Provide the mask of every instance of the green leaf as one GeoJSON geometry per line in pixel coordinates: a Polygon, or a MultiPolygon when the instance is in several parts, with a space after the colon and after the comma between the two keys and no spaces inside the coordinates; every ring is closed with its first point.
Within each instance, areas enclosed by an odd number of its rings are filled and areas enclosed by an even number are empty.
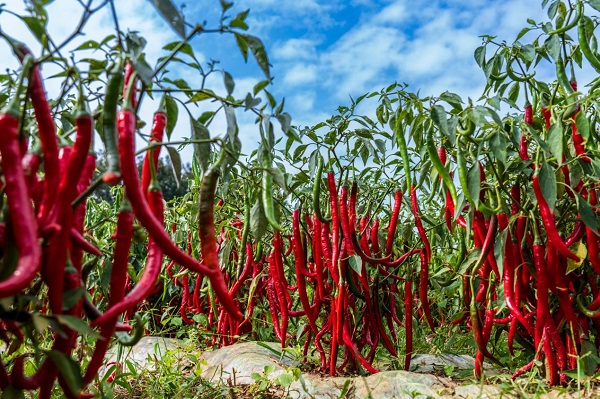
{"type": "Polygon", "coordinates": [[[56,320],[62,325],[66,326],[72,330],[79,332],[79,333],[88,335],[94,338],[98,338],[101,336],[85,322],[79,318],[74,316],[64,315],[55,315],[56,320]]]}
{"type": "Polygon", "coordinates": [[[556,177],[554,172],[551,167],[547,163],[543,163],[543,164],[540,170],[539,178],[540,186],[542,193],[548,204],[553,213],[557,196],[556,181],[556,177]]]}
{"type": "Polygon", "coordinates": [[[168,146],[166,146],[167,151],[170,159],[172,168],[177,186],[178,187],[180,186],[182,171],[182,166],[181,157],[179,151],[175,148],[168,146]]]}
{"type": "Polygon", "coordinates": [[[187,102],[199,102],[208,99],[212,99],[217,98],[217,96],[212,90],[208,89],[202,89],[192,96],[187,102]]]}
{"type": "Polygon", "coordinates": [[[251,210],[250,225],[251,230],[256,240],[259,241],[262,237],[266,230],[268,223],[266,219],[260,198],[258,198],[251,210]]]}
{"type": "Polygon", "coordinates": [[[360,277],[362,274],[362,261],[359,255],[353,255],[348,258],[349,267],[350,266],[360,277]]]}
{"type": "Polygon", "coordinates": [[[245,61],[247,61],[248,57],[248,42],[245,35],[237,33],[234,33],[237,45],[240,50],[245,61]]]}
{"type": "Polygon", "coordinates": [[[458,110],[462,110],[462,105],[463,101],[461,97],[457,94],[451,92],[445,91],[447,92],[444,92],[439,96],[440,100],[446,101],[449,104],[454,108],[458,110]]]}
{"type": "Polygon", "coordinates": [[[503,270],[504,250],[507,237],[508,229],[505,229],[497,235],[494,245],[494,254],[500,276],[496,276],[501,279],[503,275],[503,270]]]}
{"type": "Polygon", "coordinates": [[[434,122],[438,127],[442,133],[446,136],[452,145],[454,145],[455,139],[454,132],[451,132],[448,126],[448,122],[446,116],[446,112],[442,106],[438,105],[434,105],[432,108],[432,118],[434,122]]]}
{"type": "Polygon", "coordinates": [[[563,137],[564,139],[563,127],[561,121],[557,121],[556,123],[551,126],[548,135],[548,145],[552,153],[557,160],[562,160],[563,156],[563,137]]]}
{"type": "Polygon", "coordinates": [[[146,47],[147,43],[146,39],[134,32],[129,32],[126,36],[126,44],[127,50],[130,56],[134,60],[141,56],[142,56],[144,48],[146,47]]]}
{"type": "Polygon", "coordinates": [[[250,10],[248,9],[236,15],[231,21],[229,25],[231,27],[240,28],[238,29],[247,30],[248,26],[245,21],[250,10]]]}
{"type": "Polygon", "coordinates": [[[171,1],[172,0],[149,0],[161,15],[169,24],[178,35],[184,40],[186,36],[185,27],[185,21],[183,17],[171,1]]]}
{"type": "Polygon", "coordinates": [[[556,15],[558,8],[559,1],[557,0],[550,4],[550,5],[548,9],[548,16],[552,21],[556,15]]]}
{"type": "MultiPolygon", "coordinates": [[[[211,153],[211,146],[209,142],[204,143],[193,143],[194,153],[194,158],[199,164],[203,172],[206,172],[208,169],[211,153]]],[[[190,121],[192,129],[192,140],[210,140],[210,135],[209,131],[204,124],[190,116],[190,121]]]]}
{"type": "Polygon", "coordinates": [[[51,323],[49,318],[46,316],[35,313],[33,314],[32,315],[32,320],[34,327],[38,333],[42,334],[49,327],[51,323]]]}
{"type": "Polygon", "coordinates": [[[262,42],[259,38],[251,35],[244,35],[247,43],[259,66],[262,70],[266,78],[270,80],[270,67],[266,51],[262,42]]]}
{"type": "Polygon", "coordinates": [[[79,301],[85,293],[84,287],[79,287],[70,290],[63,293],[63,310],[68,310],[73,308],[79,301]]]}
{"type": "Polygon", "coordinates": [[[493,153],[496,158],[505,166],[507,165],[507,151],[508,145],[507,140],[505,136],[499,132],[497,132],[490,141],[490,146],[493,153]]]}
{"type": "Polygon", "coordinates": [[[294,381],[294,379],[293,375],[285,373],[279,376],[277,382],[278,380],[278,385],[282,386],[280,387],[286,388],[290,386],[294,381]]]}
{"type": "Polygon", "coordinates": [[[521,38],[531,30],[531,28],[527,27],[525,27],[520,31],[515,40],[517,41],[521,38]]]}
{"type": "Polygon", "coordinates": [[[481,47],[477,47],[474,53],[474,57],[477,63],[482,68],[485,64],[486,47],[484,46],[479,46],[481,47]]]}
{"type": "Polygon", "coordinates": [[[585,375],[590,376],[594,375],[596,368],[599,364],[598,359],[598,353],[596,347],[593,342],[588,339],[584,338],[581,343],[581,357],[583,361],[585,375]]]}
{"type": "Polygon", "coordinates": [[[577,117],[576,115],[575,121],[577,128],[578,132],[583,138],[586,142],[589,139],[590,135],[590,127],[588,119],[585,114],[584,112],[578,112],[577,117]]]}
{"type": "Polygon", "coordinates": [[[548,53],[553,59],[555,62],[560,57],[561,49],[561,43],[559,39],[559,35],[553,35],[548,38],[544,44],[544,46],[546,49],[548,53]]]}
{"type": "Polygon", "coordinates": [[[600,0],[588,0],[588,4],[592,7],[598,11],[600,11],[600,0]]]}
{"type": "Polygon", "coordinates": [[[38,18],[34,17],[20,17],[27,26],[33,35],[39,42],[44,47],[47,40],[46,30],[45,32],[45,27],[38,18]]]}
{"type": "Polygon", "coordinates": [[[55,350],[47,351],[47,355],[56,366],[60,373],[63,377],[69,389],[73,395],[79,396],[84,384],[79,363],[76,362],[70,357],[61,352],[55,350]]]}
{"type": "Polygon", "coordinates": [[[83,50],[96,49],[100,48],[100,44],[97,41],[93,40],[88,40],[77,47],[74,51],[83,50]]]}
{"type": "Polygon", "coordinates": [[[594,231],[597,231],[599,227],[598,219],[591,205],[578,193],[576,193],[577,197],[577,202],[578,212],[581,219],[587,227],[594,231]]]}
{"type": "Polygon", "coordinates": [[[283,113],[276,116],[276,117],[280,124],[283,133],[287,134],[287,133],[291,126],[291,122],[292,120],[291,116],[287,113],[283,113]]]}
{"type": "Polygon", "coordinates": [[[133,66],[134,70],[138,73],[138,76],[142,82],[146,85],[150,85],[152,82],[152,78],[154,74],[154,70],[150,67],[144,59],[138,58],[133,62],[133,66]]]}
{"type": "Polygon", "coordinates": [[[169,142],[172,133],[177,122],[178,116],[178,107],[176,101],[169,95],[165,95],[165,100],[167,119],[166,131],[169,142]]]}
{"type": "Polygon", "coordinates": [[[519,96],[520,88],[520,82],[515,82],[510,85],[510,86],[508,94],[508,99],[513,102],[516,102],[519,96]]]}
{"type": "Polygon", "coordinates": [[[468,254],[459,267],[457,274],[462,275],[466,273],[471,267],[475,265],[481,253],[482,249],[480,248],[476,248],[468,254]]]}
{"type": "Polygon", "coordinates": [[[479,169],[479,165],[476,163],[471,166],[468,172],[467,176],[468,186],[468,190],[471,196],[476,203],[472,205],[474,205],[476,209],[478,206],[481,187],[481,177],[479,169]]]}
{"type": "Polygon", "coordinates": [[[231,95],[233,92],[235,87],[235,83],[232,76],[228,72],[224,71],[223,72],[223,78],[225,87],[228,95],[231,95]]]}
{"type": "Polygon", "coordinates": [[[288,192],[284,174],[279,168],[273,167],[267,170],[267,172],[273,177],[273,181],[280,187],[286,191],[288,192]]]}
{"type": "Polygon", "coordinates": [[[233,5],[235,3],[224,0],[220,0],[220,2],[222,9],[223,13],[230,9],[233,5]]]}
{"type": "Polygon", "coordinates": [[[579,259],[577,262],[569,258],[568,257],[567,262],[566,273],[568,274],[573,271],[579,268],[583,263],[583,262],[587,256],[587,246],[580,240],[572,244],[569,248],[579,259]]]}
{"type": "Polygon", "coordinates": [[[178,52],[180,52],[188,55],[192,58],[195,59],[195,55],[193,49],[189,43],[185,43],[181,41],[175,41],[163,46],[163,49],[169,51],[173,51],[178,48],[178,52]]]}

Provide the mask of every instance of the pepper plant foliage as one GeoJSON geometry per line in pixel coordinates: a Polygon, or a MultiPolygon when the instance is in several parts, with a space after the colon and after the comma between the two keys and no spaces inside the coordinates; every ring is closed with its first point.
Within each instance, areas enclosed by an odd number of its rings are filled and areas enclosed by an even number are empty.
{"type": "Polygon", "coordinates": [[[1,77],[0,102],[18,104],[0,118],[7,137],[0,146],[3,175],[3,238],[0,271],[0,337],[9,348],[0,363],[0,388],[10,393],[38,389],[42,398],[60,390],[70,397],[107,392],[115,376],[96,374],[112,336],[122,345],[132,345],[146,330],[164,335],[193,336],[199,328],[207,346],[229,345],[241,340],[278,339],[282,347],[295,346],[333,376],[341,370],[376,373],[382,367],[410,368],[412,354],[419,349],[424,330],[470,332],[477,377],[482,375],[484,358],[514,372],[514,378],[537,367],[551,385],[566,384],[582,370],[592,376],[599,363],[600,253],[597,197],[600,172],[597,98],[600,67],[596,38],[597,1],[543,1],[549,21],[530,21],[511,45],[488,35],[473,54],[488,82],[477,102],[449,92],[423,98],[398,82],[354,99],[325,121],[311,127],[291,126],[291,118],[268,90],[271,79],[267,54],[261,40],[247,33],[246,12],[230,17],[231,3],[220,1],[222,14],[216,27],[189,24],[169,2],[153,2],[183,39],[163,46],[165,53],[154,66],[145,58],[143,33],[116,34],[80,44],[69,58],[62,54],[100,8],[83,7],[81,23],[64,43],[55,43],[46,32],[45,2],[32,2],[23,20],[41,44],[42,53],[30,58],[28,48],[9,36],[19,32],[1,32],[24,66],[1,77]],[[235,97],[235,79],[216,62],[200,63],[191,44],[214,32],[232,35],[244,58],[254,57],[265,77],[249,93],[235,97]],[[156,167],[158,153],[164,146],[179,176],[178,148],[189,145],[194,147],[191,188],[184,196],[165,203],[159,187],[164,171],[156,167]],[[258,149],[243,157],[237,119],[242,112],[253,112],[261,140],[258,149]],[[105,147],[109,166],[94,182],[95,158],[85,140],[97,133],[105,147]],[[60,90],[46,101],[39,66],[57,65],[60,90]],[[162,98],[152,120],[141,120],[145,98],[162,98]],[[88,196],[102,184],[111,184],[112,204],[88,196]],[[148,141],[137,150],[144,158],[140,179],[135,162],[134,135],[148,141]],[[189,134],[177,139],[172,133],[185,114],[189,119],[189,134]],[[357,111],[365,102],[375,102],[376,115],[362,115],[357,111]],[[539,69],[554,70],[556,78],[545,82],[537,78],[539,69]],[[74,176],[63,171],[82,173],[75,188],[68,185],[74,176]],[[179,77],[182,73],[198,74],[193,84],[179,77]],[[225,121],[226,131],[214,131],[218,117],[225,121]]]}

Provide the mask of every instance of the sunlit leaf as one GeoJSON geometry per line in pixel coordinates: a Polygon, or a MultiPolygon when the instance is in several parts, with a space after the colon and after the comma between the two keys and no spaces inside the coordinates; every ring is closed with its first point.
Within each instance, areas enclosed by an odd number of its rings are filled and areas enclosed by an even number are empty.
{"type": "Polygon", "coordinates": [[[183,16],[179,12],[171,0],[149,0],[161,15],[169,24],[178,35],[183,39],[184,39],[186,35],[185,26],[185,22],[183,16]]]}

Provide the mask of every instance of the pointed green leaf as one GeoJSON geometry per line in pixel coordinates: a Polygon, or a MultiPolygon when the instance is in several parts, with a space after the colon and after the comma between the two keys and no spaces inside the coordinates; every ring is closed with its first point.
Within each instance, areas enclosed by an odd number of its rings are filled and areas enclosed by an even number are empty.
{"type": "Polygon", "coordinates": [[[66,326],[72,330],[79,332],[79,333],[88,335],[94,338],[98,338],[101,336],[85,322],[77,317],[66,315],[55,315],[56,320],[62,325],[66,326]]]}
{"type": "Polygon", "coordinates": [[[468,189],[471,196],[476,203],[474,205],[476,209],[478,207],[479,199],[481,188],[481,178],[478,164],[473,164],[470,168],[468,172],[467,178],[468,182],[468,189]]]}
{"type": "MultiPolygon", "coordinates": [[[[208,169],[211,153],[211,146],[209,142],[203,143],[193,143],[194,153],[194,159],[196,159],[204,173],[208,169]]],[[[192,129],[192,140],[210,140],[210,135],[209,131],[204,124],[200,122],[192,117],[190,117],[190,121],[192,129]]]]}
{"type": "Polygon", "coordinates": [[[69,389],[73,395],[79,396],[84,384],[79,363],[75,362],[71,357],[61,352],[55,350],[47,351],[47,355],[56,366],[60,373],[63,377],[69,389]]]}
{"type": "Polygon", "coordinates": [[[251,210],[250,225],[251,230],[257,242],[261,239],[266,230],[268,222],[267,222],[262,205],[262,201],[258,198],[251,210]]]}
{"type": "Polygon", "coordinates": [[[446,112],[442,106],[438,105],[434,105],[432,108],[432,118],[434,122],[438,127],[442,133],[446,136],[452,145],[454,145],[455,139],[454,132],[451,132],[448,126],[448,120],[447,122],[446,112]]]}
{"type": "Polygon", "coordinates": [[[576,193],[577,197],[577,202],[578,212],[581,219],[587,227],[594,231],[597,231],[599,227],[598,217],[596,215],[591,205],[578,193],[576,193]]]}
{"type": "Polygon", "coordinates": [[[170,146],[166,146],[171,163],[172,168],[177,186],[178,188],[181,182],[182,166],[181,157],[178,150],[170,146]]]}
{"type": "Polygon", "coordinates": [[[579,111],[575,119],[576,126],[579,133],[583,138],[586,142],[589,138],[590,134],[590,127],[588,119],[583,111],[579,111]]]}
{"type": "Polygon", "coordinates": [[[186,37],[185,26],[185,21],[183,17],[174,5],[171,0],[150,0],[150,1],[156,9],[178,35],[183,39],[186,37]]]}
{"type": "Polygon", "coordinates": [[[168,139],[170,140],[171,135],[177,122],[178,116],[178,107],[176,101],[169,95],[165,95],[165,100],[167,119],[166,131],[168,139]]]}
{"type": "Polygon", "coordinates": [[[228,95],[231,95],[233,92],[235,87],[235,83],[232,76],[228,72],[224,71],[223,70],[223,74],[224,84],[228,95]]]}
{"type": "Polygon", "coordinates": [[[556,123],[551,126],[548,135],[548,145],[552,153],[557,160],[562,160],[563,156],[563,141],[564,137],[563,128],[561,121],[557,121],[556,123]]]}
{"type": "Polygon", "coordinates": [[[556,181],[556,177],[554,172],[551,166],[544,162],[540,170],[539,178],[540,186],[542,193],[548,204],[551,210],[554,211],[557,196],[556,181]]]}
{"type": "Polygon", "coordinates": [[[262,70],[266,78],[270,80],[270,66],[266,51],[262,42],[259,38],[249,35],[245,36],[246,41],[258,64],[262,70]]]}

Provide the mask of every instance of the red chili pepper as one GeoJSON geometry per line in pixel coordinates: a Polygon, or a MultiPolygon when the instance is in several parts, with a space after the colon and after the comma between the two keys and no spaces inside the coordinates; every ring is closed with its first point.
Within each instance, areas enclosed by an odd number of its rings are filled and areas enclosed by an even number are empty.
{"type": "MultiPolygon", "coordinates": [[[[444,165],[445,165],[447,160],[447,156],[446,149],[442,146],[437,149],[437,152],[443,166],[444,165]]],[[[440,175],[440,180],[442,180],[441,176],[440,175]]]]}
{"type": "MultiPolygon", "coordinates": [[[[161,271],[163,253],[151,237],[148,242],[148,253],[144,271],[139,280],[132,290],[120,301],[116,303],[111,307],[99,318],[91,323],[93,325],[100,325],[117,318],[119,314],[130,311],[153,291],[161,271]]],[[[164,217],[163,201],[162,192],[158,189],[151,188],[148,194],[150,207],[156,219],[162,222],[164,217]]]]}
{"type": "MultiPolygon", "coordinates": [[[[157,172],[158,164],[158,160],[161,147],[158,147],[147,151],[143,160],[141,181],[143,193],[146,193],[150,184],[151,176],[151,169],[157,172]]],[[[154,114],[150,143],[158,143],[162,142],[165,128],[166,127],[167,119],[166,113],[162,111],[159,111],[154,114]]],[[[127,69],[128,63],[125,70],[126,76],[126,82],[127,80],[127,69]]]]}
{"type": "Polygon", "coordinates": [[[372,366],[360,353],[356,348],[352,340],[352,337],[345,322],[343,329],[343,339],[344,343],[352,355],[366,370],[372,374],[380,372],[372,366]]]}
{"type": "MultiPolygon", "coordinates": [[[[351,225],[350,220],[352,219],[356,220],[355,209],[352,205],[348,210],[348,187],[344,185],[341,189],[339,206],[340,212],[340,218],[342,227],[342,231],[344,235],[345,248],[350,256],[357,254],[364,262],[375,264],[380,264],[389,260],[389,256],[382,258],[373,258],[366,255],[362,250],[358,239],[356,235],[356,229],[355,225],[351,225]]],[[[355,189],[355,183],[353,186],[353,192],[355,189]]]]}
{"type": "MultiPolygon", "coordinates": [[[[113,259],[109,287],[109,296],[108,309],[110,309],[122,301],[125,293],[125,288],[129,255],[133,234],[133,216],[129,205],[126,201],[121,204],[121,208],[118,214],[116,232],[116,239],[113,254],[113,259]]],[[[110,337],[113,335],[117,319],[113,317],[114,323],[106,323],[102,325],[100,332],[102,339],[98,339],[93,353],[85,373],[84,378],[85,384],[89,384],[96,377],[98,370],[103,363],[106,351],[110,343],[110,337]]]]}
{"type": "MultiPolygon", "coordinates": [[[[507,237],[504,255],[504,271],[503,282],[505,301],[511,314],[515,318],[514,325],[517,321],[522,324],[530,335],[533,335],[534,331],[531,325],[521,312],[519,308],[519,303],[515,295],[515,272],[518,265],[516,260],[517,248],[518,243],[513,241],[510,235],[507,237]]],[[[516,329],[513,334],[516,332],[516,329]]]]}
{"type": "MultiPolygon", "coordinates": [[[[135,145],[134,141],[135,125],[135,116],[131,110],[125,109],[118,113],[119,149],[122,173],[126,194],[131,203],[135,215],[139,221],[146,229],[156,244],[166,256],[192,271],[203,274],[208,276],[217,297],[230,314],[236,319],[243,317],[230,296],[218,263],[218,255],[213,252],[207,252],[208,258],[203,255],[205,264],[199,262],[179,248],[170,238],[159,221],[153,216],[141,188],[135,160],[135,145]]],[[[201,233],[207,234],[207,239],[202,241],[203,247],[216,250],[216,244],[214,236],[214,221],[212,212],[208,214],[200,214],[208,219],[201,225],[201,233]]],[[[213,170],[210,178],[206,177],[207,183],[216,184],[219,172],[213,170]]],[[[204,209],[212,211],[213,204],[204,203],[204,209]]]]}
{"type": "Polygon", "coordinates": [[[391,255],[398,221],[400,212],[403,194],[401,190],[396,190],[394,197],[394,203],[393,208],[388,227],[388,233],[386,243],[385,255],[391,255]]]}
{"type": "Polygon", "coordinates": [[[70,241],[72,245],[92,255],[98,256],[102,256],[102,251],[86,240],[84,236],[75,228],[71,228],[70,233],[70,241]]]}
{"type": "MultiPolygon", "coordinates": [[[[282,343],[282,347],[284,346],[285,338],[281,331],[281,327],[278,315],[280,307],[277,300],[277,295],[275,291],[275,283],[273,278],[269,278],[267,285],[267,295],[271,317],[275,334],[278,340],[282,343]]],[[[273,263],[270,263],[270,271],[274,268],[273,263]]]]}
{"type": "MultiPolygon", "coordinates": [[[[38,63],[34,63],[29,78],[29,89],[28,94],[34,109],[36,122],[38,126],[39,138],[42,146],[44,167],[44,186],[42,202],[38,214],[39,225],[44,227],[47,218],[56,201],[60,177],[58,163],[58,139],[56,133],[56,129],[51,109],[49,105],[44,87],[43,79],[40,72],[40,67],[38,63]]],[[[33,57],[32,51],[23,44],[9,37],[3,32],[3,37],[7,38],[12,47],[13,51],[23,64],[27,55],[33,57]]],[[[19,150],[19,161],[21,159],[19,150]]]]}
{"type": "Polygon", "coordinates": [[[385,347],[390,353],[393,356],[397,356],[397,353],[392,342],[386,333],[383,325],[380,307],[379,294],[379,276],[376,276],[372,293],[372,297],[371,301],[373,305],[374,320],[381,339],[385,347]]]}
{"type": "Polygon", "coordinates": [[[545,249],[537,233],[537,228],[534,223],[535,240],[533,250],[534,263],[536,274],[537,297],[535,330],[534,339],[534,346],[536,351],[541,349],[542,337],[546,323],[550,316],[548,288],[548,280],[545,261],[544,258],[545,249]]]}
{"type": "Polygon", "coordinates": [[[302,240],[300,228],[300,209],[295,209],[293,215],[293,222],[292,220],[293,232],[292,245],[293,249],[296,275],[296,283],[298,287],[298,292],[302,306],[306,314],[309,325],[315,334],[318,332],[318,328],[312,312],[310,302],[307,293],[305,277],[304,278],[303,271],[307,269],[306,262],[306,256],[304,248],[302,244],[302,240]]]}
{"type": "MultiPolygon", "coordinates": [[[[127,61],[124,67],[124,81],[123,90],[122,94],[123,98],[127,98],[127,90],[130,85],[130,81],[132,76],[135,71],[133,65],[131,61],[127,61]]],[[[131,90],[131,102],[132,108],[136,108],[137,102],[137,86],[135,82],[131,84],[132,89],[131,90]]]]}
{"type": "Polygon", "coordinates": [[[534,174],[532,177],[533,187],[540,211],[541,217],[547,234],[548,240],[553,247],[562,255],[575,261],[579,261],[579,257],[569,250],[569,249],[562,240],[558,232],[556,225],[554,213],[551,210],[541,190],[538,176],[534,174]]]}
{"type": "Polygon", "coordinates": [[[404,369],[408,372],[410,368],[410,364],[413,350],[413,329],[412,325],[413,321],[412,310],[413,312],[412,301],[412,282],[410,279],[406,279],[404,286],[404,300],[405,322],[405,352],[404,369]]]}
{"type": "Polygon", "coordinates": [[[423,242],[425,250],[421,252],[421,267],[419,287],[419,296],[424,313],[428,323],[432,331],[435,331],[427,294],[427,287],[429,280],[428,276],[429,272],[429,264],[431,257],[431,247],[421,220],[418,205],[415,186],[411,186],[410,189],[411,202],[413,214],[415,218],[415,223],[420,237],[423,242]]]}
{"type": "Polygon", "coordinates": [[[16,100],[0,112],[0,145],[1,165],[5,183],[4,191],[6,195],[6,199],[11,218],[15,245],[19,253],[19,259],[15,269],[9,277],[0,283],[0,298],[4,298],[17,295],[29,285],[41,268],[41,253],[37,235],[37,225],[29,197],[24,173],[22,167],[18,136],[19,117],[18,106],[16,100]]]}

